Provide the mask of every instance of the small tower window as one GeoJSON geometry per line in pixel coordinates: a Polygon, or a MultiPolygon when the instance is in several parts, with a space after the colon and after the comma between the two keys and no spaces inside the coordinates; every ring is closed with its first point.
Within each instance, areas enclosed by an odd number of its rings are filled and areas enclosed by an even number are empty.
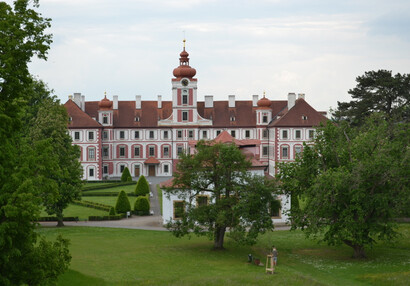
{"type": "Polygon", "coordinates": [[[108,124],[108,117],[107,116],[103,116],[103,124],[108,124]]]}
{"type": "Polygon", "coordinates": [[[262,122],[264,123],[268,123],[268,117],[265,113],[262,118],[262,122]]]}
{"type": "Polygon", "coordinates": [[[302,120],[307,120],[309,118],[307,116],[303,115],[302,116],[302,120]]]}

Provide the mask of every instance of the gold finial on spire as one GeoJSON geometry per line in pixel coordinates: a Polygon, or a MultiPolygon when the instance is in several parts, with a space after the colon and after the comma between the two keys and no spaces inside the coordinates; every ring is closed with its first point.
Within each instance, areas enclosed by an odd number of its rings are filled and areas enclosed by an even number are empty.
{"type": "Polygon", "coordinates": [[[263,91],[263,96],[265,99],[265,91],[263,91]]]}
{"type": "Polygon", "coordinates": [[[184,36],[183,43],[183,47],[185,50],[185,44],[186,40],[185,37],[186,39],[185,34],[185,29],[183,32],[184,36]]]}
{"type": "Polygon", "coordinates": [[[106,96],[107,92],[105,90],[104,92],[104,96],[106,99],[106,96]]]}

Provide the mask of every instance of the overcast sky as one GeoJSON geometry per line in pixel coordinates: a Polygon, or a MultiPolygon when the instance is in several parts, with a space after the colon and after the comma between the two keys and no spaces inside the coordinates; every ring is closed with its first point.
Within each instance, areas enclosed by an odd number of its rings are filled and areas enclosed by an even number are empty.
{"type": "Polygon", "coordinates": [[[347,91],[356,85],[355,78],[370,70],[386,69],[398,73],[410,73],[410,0],[344,0],[340,1],[322,0],[234,0],[230,1],[200,0],[183,1],[173,0],[40,0],[40,11],[43,16],[52,18],[52,27],[50,31],[54,36],[47,62],[34,59],[30,66],[32,73],[48,83],[62,101],[66,101],[69,94],[80,92],[86,96],[86,100],[101,100],[106,90],[109,99],[118,94],[120,100],[134,100],[136,95],[142,95],[142,100],[156,100],[158,95],[162,95],[164,100],[171,100],[171,81],[173,69],[178,66],[185,30],[186,48],[190,55],[190,65],[197,70],[198,88],[198,100],[203,100],[204,95],[214,95],[214,100],[227,100],[229,94],[235,94],[238,100],[251,100],[253,94],[262,95],[265,90],[268,99],[285,100],[288,92],[305,93],[307,101],[318,110],[326,110],[337,105],[337,101],[350,101],[347,91]]]}

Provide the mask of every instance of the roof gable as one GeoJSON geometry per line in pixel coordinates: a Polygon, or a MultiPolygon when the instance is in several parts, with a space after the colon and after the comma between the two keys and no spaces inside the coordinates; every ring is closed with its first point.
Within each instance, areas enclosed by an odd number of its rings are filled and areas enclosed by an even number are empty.
{"type": "Polygon", "coordinates": [[[70,99],[64,104],[64,105],[67,111],[67,112],[71,118],[71,121],[68,126],[70,128],[100,128],[103,126],[102,125],[92,118],[86,113],[80,109],[76,103],[70,99]]]}

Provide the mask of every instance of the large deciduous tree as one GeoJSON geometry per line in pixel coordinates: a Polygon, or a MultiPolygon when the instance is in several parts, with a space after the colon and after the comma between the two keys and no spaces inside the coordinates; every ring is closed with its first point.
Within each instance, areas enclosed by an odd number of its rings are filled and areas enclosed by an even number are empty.
{"type": "Polygon", "coordinates": [[[0,2],[0,150],[0,285],[44,285],[55,282],[58,276],[67,269],[70,259],[68,251],[68,242],[60,237],[54,243],[48,242],[41,238],[35,230],[36,226],[35,222],[39,216],[42,201],[41,197],[43,189],[41,177],[31,177],[24,151],[28,147],[22,135],[23,114],[24,107],[30,100],[30,93],[27,88],[32,84],[32,78],[29,73],[27,65],[34,54],[45,60],[51,41],[51,35],[45,33],[45,29],[50,26],[50,19],[43,18],[31,6],[38,7],[38,1],[16,0],[12,8],[6,2],[0,2]]]}
{"type": "Polygon", "coordinates": [[[173,186],[167,189],[167,194],[175,194],[185,201],[179,213],[182,219],[169,221],[167,226],[177,237],[188,235],[193,232],[197,235],[205,235],[214,240],[214,249],[223,249],[225,233],[229,227],[231,237],[238,242],[251,244],[255,242],[257,235],[273,228],[269,207],[275,200],[273,182],[265,181],[262,177],[251,176],[248,171],[251,164],[234,144],[217,144],[201,141],[196,145],[196,154],[182,154],[177,166],[177,170],[174,174],[173,186]],[[196,200],[198,195],[209,195],[208,203],[202,203],[196,200]]]}
{"type": "Polygon", "coordinates": [[[338,107],[333,115],[336,120],[346,120],[354,126],[358,126],[362,125],[370,114],[377,112],[383,112],[388,120],[393,120],[397,122],[402,121],[409,121],[410,117],[410,74],[399,74],[393,76],[391,71],[383,70],[365,72],[365,74],[356,78],[357,84],[355,88],[349,90],[348,93],[352,96],[353,100],[349,102],[338,102],[338,107]]]}
{"type": "Polygon", "coordinates": [[[323,235],[323,240],[332,245],[343,243],[354,249],[354,257],[360,258],[365,257],[365,248],[374,244],[377,239],[389,240],[396,235],[394,219],[402,205],[409,202],[410,155],[409,142],[410,144],[409,123],[393,123],[386,121],[382,115],[375,114],[360,128],[350,128],[346,122],[337,125],[330,123],[317,130],[317,136],[313,145],[305,145],[303,153],[294,163],[283,164],[279,166],[280,170],[279,174],[283,189],[294,196],[302,196],[305,203],[303,208],[292,208],[290,213],[294,228],[301,228],[305,231],[307,236],[314,236],[323,235]]]}

